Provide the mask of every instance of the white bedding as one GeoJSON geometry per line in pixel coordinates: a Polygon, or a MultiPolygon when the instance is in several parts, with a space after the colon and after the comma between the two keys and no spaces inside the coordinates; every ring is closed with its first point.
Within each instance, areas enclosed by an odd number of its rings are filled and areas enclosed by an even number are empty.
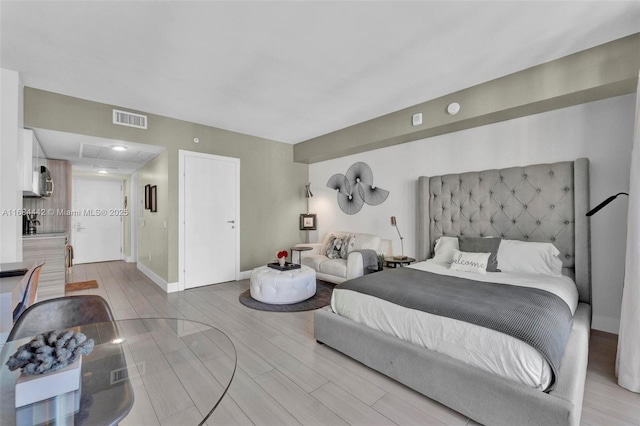
{"type": "MultiPolygon", "coordinates": [[[[371,296],[337,287],[333,292],[331,306],[335,313],[412,343],[449,356],[490,372],[516,381],[538,389],[547,389],[552,377],[550,367],[538,351],[520,340],[496,331],[457,320],[403,307],[371,296]]],[[[428,260],[409,266],[415,269],[446,275],[452,275],[473,280],[537,288],[552,292],[565,301],[573,314],[578,304],[578,294],[576,286],[570,278],[566,277],[509,272],[491,273],[484,275],[450,270],[447,263],[439,263],[428,260]]]]}

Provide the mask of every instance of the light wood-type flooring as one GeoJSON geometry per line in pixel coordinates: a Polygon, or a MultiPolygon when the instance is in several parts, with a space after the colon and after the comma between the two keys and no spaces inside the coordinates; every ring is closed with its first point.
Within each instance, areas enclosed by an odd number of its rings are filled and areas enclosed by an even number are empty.
{"type": "MultiPolygon", "coordinates": [[[[476,425],[473,421],[326,346],[317,344],[313,336],[313,312],[287,313],[272,313],[249,309],[238,302],[238,295],[249,287],[248,280],[220,284],[169,294],[165,293],[131,264],[120,262],[107,262],[73,266],[71,281],[97,280],[100,288],[73,292],[72,294],[99,294],[109,301],[115,316],[119,319],[143,317],[163,317],[184,318],[208,323],[220,329],[232,339],[238,353],[238,369],[227,394],[209,420],[208,425],[279,425],[299,424],[328,425],[476,425]]],[[[589,361],[582,419],[582,425],[640,425],[640,395],[617,386],[614,375],[616,335],[593,331],[591,339],[589,361]]],[[[157,420],[150,414],[148,424],[195,424],[192,408],[168,419],[157,420]]],[[[134,424],[125,420],[122,425],[134,424]]]]}

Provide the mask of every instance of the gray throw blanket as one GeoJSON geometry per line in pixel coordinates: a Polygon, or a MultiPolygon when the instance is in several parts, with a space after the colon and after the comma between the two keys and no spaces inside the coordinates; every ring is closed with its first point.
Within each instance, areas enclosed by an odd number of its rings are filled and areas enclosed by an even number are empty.
{"type": "Polygon", "coordinates": [[[432,314],[452,318],[495,330],[523,341],[539,351],[552,368],[553,378],[546,391],[552,390],[572,325],[572,315],[570,309],[561,298],[551,293],[538,289],[483,282],[448,276],[407,268],[398,268],[393,270],[388,270],[347,281],[337,286],[335,290],[349,290],[371,295],[408,308],[420,310],[432,314]]]}
{"type": "Polygon", "coordinates": [[[378,266],[377,251],[370,249],[362,249],[360,250],[356,250],[352,251],[361,253],[363,260],[363,265],[364,273],[367,274],[367,268],[369,267],[378,266]]]}

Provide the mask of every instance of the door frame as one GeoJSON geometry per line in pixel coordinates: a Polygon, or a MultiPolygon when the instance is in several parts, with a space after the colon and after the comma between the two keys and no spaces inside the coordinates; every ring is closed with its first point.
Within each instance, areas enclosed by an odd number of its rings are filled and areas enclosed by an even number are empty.
{"type": "Polygon", "coordinates": [[[130,253],[129,257],[125,257],[125,261],[129,263],[136,263],[138,259],[137,253],[138,241],[138,218],[139,212],[138,187],[137,170],[132,174],[130,176],[129,196],[128,204],[130,223],[130,253]]]}
{"type": "Polygon", "coordinates": [[[178,197],[179,201],[178,224],[179,233],[178,240],[179,247],[178,250],[178,291],[185,291],[185,273],[184,269],[185,263],[185,252],[184,248],[185,228],[185,207],[184,203],[185,187],[185,158],[189,156],[221,161],[227,161],[235,163],[236,198],[236,202],[235,209],[236,213],[235,222],[235,237],[236,243],[235,266],[234,264],[236,282],[240,279],[240,159],[236,158],[179,149],[178,152],[179,156],[178,175],[178,197]]]}
{"type": "MultiPolygon", "coordinates": [[[[119,177],[111,177],[107,176],[103,177],[85,176],[77,175],[79,176],[72,176],[73,183],[72,184],[72,212],[73,212],[71,220],[70,244],[74,246],[76,242],[76,223],[77,217],[81,217],[80,212],[76,210],[75,201],[75,194],[77,194],[77,180],[104,181],[109,181],[119,183],[121,187],[120,208],[123,208],[124,188],[124,180],[119,177]]],[[[124,249],[124,219],[121,215],[119,238],[120,237],[121,256],[119,260],[125,260],[124,249]]]]}

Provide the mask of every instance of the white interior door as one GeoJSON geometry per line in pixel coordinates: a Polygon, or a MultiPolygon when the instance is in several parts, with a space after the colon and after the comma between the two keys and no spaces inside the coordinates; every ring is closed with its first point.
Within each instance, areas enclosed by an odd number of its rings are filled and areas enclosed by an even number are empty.
{"type": "Polygon", "coordinates": [[[72,217],[73,231],[74,263],[86,263],[117,260],[123,259],[122,247],[123,231],[123,190],[121,181],[74,178],[73,199],[74,216],[72,217]]]}
{"type": "Polygon", "coordinates": [[[181,195],[182,236],[181,265],[182,269],[181,278],[185,289],[235,280],[239,266],[239,225],[238,221],[239,211],[239,159],[182,151],[180,151],[180,160],[182,168],[180,189],[181,195]]]}

